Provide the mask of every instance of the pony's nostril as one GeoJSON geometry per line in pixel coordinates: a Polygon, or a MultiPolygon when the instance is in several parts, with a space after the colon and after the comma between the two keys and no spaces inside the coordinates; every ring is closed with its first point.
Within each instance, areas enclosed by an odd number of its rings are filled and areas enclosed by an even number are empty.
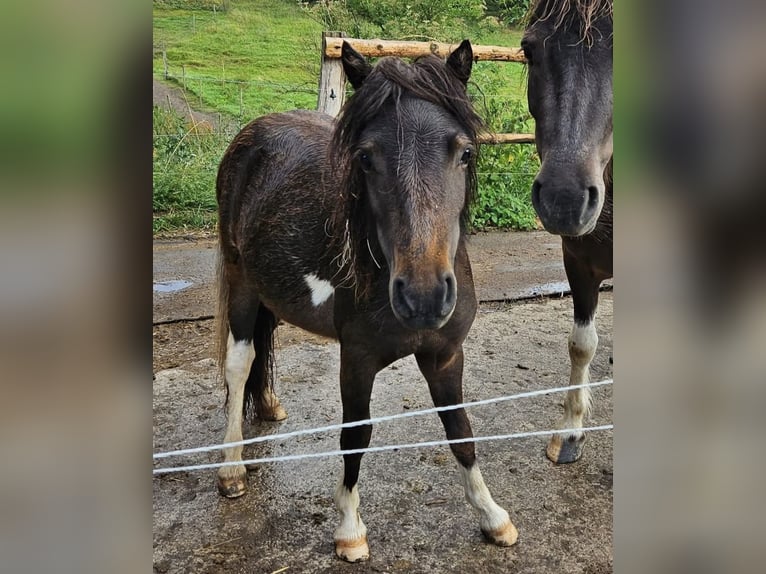
{"type": "Polygon", "coordinates": [[[532,186],[531,193],[532,201],[534,205],[539,205],[540,195],[540,191],[542,186],[540,182],[536,179],[535,179],[532,186]]]}
{"type": "Polygon", "coordinates": [[[440,315],[443,317],[449,315],[452,311],[456,302],[456,283],[454,274],[450,272],[443,277],[443,289],[441,301],[440,315]]]}
{"type": "Polygon", "coordinates": [[[590,211],[594,210],[597,208],[599,201],[599,189],[595,186],[589,186],[587,192],[588,190],[587,209],[590,211]]]}
{"type": "Polygon", "coordinates": [[[403,278],[399,277],[394,279],[393,286],[393,292],[397,307],[400,314],[408,318],[413,316],[415,311],[414,307],[409,300],[405,292],[406,290],[406,282],[403,278]]]}

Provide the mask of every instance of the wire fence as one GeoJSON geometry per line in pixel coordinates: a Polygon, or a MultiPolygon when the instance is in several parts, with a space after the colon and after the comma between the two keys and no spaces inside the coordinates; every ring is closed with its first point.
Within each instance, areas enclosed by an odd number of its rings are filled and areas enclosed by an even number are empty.
{"type": "MultiPolygon", "coordinates": [[[[207,453],[228,448],[263,442],[281,441],[307,435],[321,434],[332,431],[388,422],[460,409],[482,406],[564,392],[614,384],[612,378],[601,381],[569,386],[541,389],[504,396],[382,416],[313,428],[299,430],[271,435],[264,435],[234,442],[181,449],[153,454],[153,460],[207,453]]],[[[613,429],[613,424],[605,424],[597,426],[560,429],[550,429],[510,433],[488,436],[473,436],[461,439],[439,440],[351,449],[314,453],[294,454],[241,461],[215,462],[153,469],[154,475],[178,472],[184,472],[248,464],[262,464],[343,455],[395,451],[407,449],[490,441],[507,440],[541,436],[564,435],[613,429]]]]}

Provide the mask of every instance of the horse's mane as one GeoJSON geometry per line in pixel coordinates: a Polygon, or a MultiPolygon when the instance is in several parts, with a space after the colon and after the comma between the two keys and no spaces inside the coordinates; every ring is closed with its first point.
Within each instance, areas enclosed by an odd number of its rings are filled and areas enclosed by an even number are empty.
{"type": "Polygon", "coordinates": [[[580,40],[588,45],[593,43],[593,28],[597,21],[606,18],[611,22],[613,21],[613,0],[533,0],[527,15],[526,28],[538,21],[552,20],[554,31],[564,25],[569,26],[575,20],[580,23],[580,40]]]}
{"type": "MultiPolygon", "coordinates": [[[[368,236],[368,225],[365,214],[366,195],[364,174],[353,159],[363,128],[389,105],[397,106],[403,97],[408,96],[427,101],[445,109],[458,121],[472,141],[476,142],[477,133],[484,128],[483,122],[474,110],[461,81],[442,59],[429,55],[418,59],[411,65],[398,58],[388,57],[380,59],[363,83],[347,100],[338,119],[333,139],[332,164],[339,172],[342,181],[338,206],[334,211],[332,251],[339,254],[339,262],[349,279],[355,280],[358,295],[365,293],[372,270],[370,266],[369,242],[375,239],[368,236]]],[[[467,169],[466,198],[461,217],[463,229],[467,228],[470,207],[476,194],[476,153],[467,169]]]]}

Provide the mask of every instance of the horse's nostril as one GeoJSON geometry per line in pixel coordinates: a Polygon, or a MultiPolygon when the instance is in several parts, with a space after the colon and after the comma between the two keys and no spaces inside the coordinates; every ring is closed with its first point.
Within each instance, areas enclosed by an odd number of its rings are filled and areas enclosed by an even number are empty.
{"type": "Polygon", "coordinates": [[[599,201],[599,189],[595,186],[589,186],[588,189],[587,209],[591,211],[596,209],[598,205],[599,201]]]}
{"type": "Polygon", "coordinates": [[[393,293],[398,310],[403,316],[410,317],[414,315],[415,311],[414,307],[408,298],[405,292],[406,288],[406,281],[400,277],[396,277],[393,282],[393,293]]]}
{"type": "Polygon", "coordinates": [[[449,315],[452,311],[456,302],[456,283],[454,274],[450,272],[444,275],[443,280],[443,288],[440,313],[442,317],[449,315]]]}
{"type": "Polygon", "coordinates": [[[542,186],[536,178],[533,183],[531,193],[533,205],[538,205],[540,197],[540,191],[542,186]]]}

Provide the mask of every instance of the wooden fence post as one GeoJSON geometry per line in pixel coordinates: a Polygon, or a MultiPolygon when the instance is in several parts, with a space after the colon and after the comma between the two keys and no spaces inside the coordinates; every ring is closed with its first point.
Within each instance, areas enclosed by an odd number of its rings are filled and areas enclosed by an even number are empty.
{"type": "Polygon", "coordinates": [[[323,32],[322,37],[322,57],[319,82],[319,90],[317,110],[332,116],[337,116],[344,102],[345,96],[345,87],[346,77],[340,58],[327,58],[326,51],[326,39],[330,37],[337,38],[345,37],[345,33],[341,32],[323,32]]]}

